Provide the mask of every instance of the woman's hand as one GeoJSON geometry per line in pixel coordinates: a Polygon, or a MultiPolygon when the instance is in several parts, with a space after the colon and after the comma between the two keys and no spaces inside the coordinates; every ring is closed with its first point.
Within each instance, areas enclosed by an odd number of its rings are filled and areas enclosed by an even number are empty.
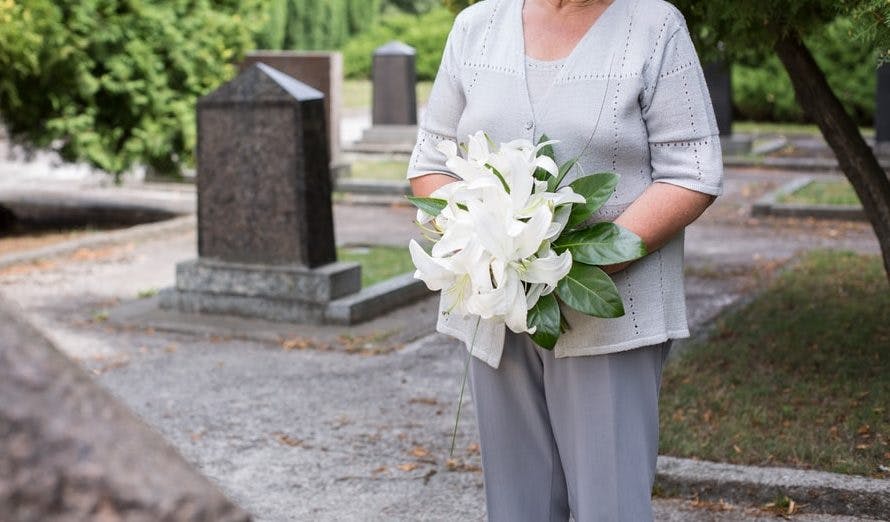
{"type": "MultiPolygon", "coordinates": [[[[661,247],[688,225],[695,221],[714,200],[714,196],[668,183],[654,182],[613,222],[635,233],[640,237],[650,253],[661,247]]],[[[600,267],[610,275],[624,269],[633,262],[626,262],[600,267]]]]}

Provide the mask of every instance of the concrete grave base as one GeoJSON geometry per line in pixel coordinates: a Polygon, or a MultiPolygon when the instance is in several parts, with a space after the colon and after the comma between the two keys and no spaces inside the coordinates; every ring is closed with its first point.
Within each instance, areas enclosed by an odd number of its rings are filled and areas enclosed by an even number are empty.
{"type": "Polygon", "coordinates": [[[359,264],[336,262],[312,269],[294,265],[276,266],[228,262],[201,258],[178,263],[176,267],[176,286],[159,291],[159,308],[187,313],[228,315],[300,323],[316,323],[350,325],[365,321],[428,296],[429,292],[421,281],[414,279],[412,273],[404,274],[361,289],[359,264]]]}
{"type": "Polygon", "coordinates": [[[409,153],[413,150],[417,137],[417,125],[374,125],[363,132],[362,139],[348,147],[351,152],[397,153],[409,153]]]}
{"type": "Polygon", "coordinates": [[[724,155],[744,155],[750,153],[752,149],[753,139],[752,135],[742,134],[734,134],[730,135],[720,135],[721,144],[721,148],[724,155]]]}

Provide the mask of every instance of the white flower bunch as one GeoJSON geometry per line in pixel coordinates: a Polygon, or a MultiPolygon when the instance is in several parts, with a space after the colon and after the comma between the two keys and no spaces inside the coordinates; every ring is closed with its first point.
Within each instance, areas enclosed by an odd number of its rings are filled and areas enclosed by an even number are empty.
{"type": "Polygon", "coordinates": [[[449,313],[477,315],[484,319],[501,318],[512,331],[535,333],[535,327],[527,324],[527,313],[541,297],[554,291],[558,281],[567,275],[573,263],[569,250],[557,255],[550,242],[557,238],[567,223],[573,203],[585,203],[586,199],[568,187],[549,192],[547,180],[536,179],[534,175],[539,168],[554,178],[560,174],[554,159],[537,153],[553,141],[535,144],[526,140],[516,140],[495,149],[482,131],[469,137],[466,160],[459,156],[457,145],[450,141],[441,142],[438,149],[447,156],[447,167],[464,180],[445,185],[432,194],[430,198],[446,202],[437,215],[422,206],[416,218],[435,242],[430,255],[414,240],[408,245],[417,270],[414,276],[423,280],[431,290],[441,290],[449,313]]]}
{"type": "Polygon", "coordinates": [[[554,292],[562,302],[592,316],[613,317],[624,314],[620,297],[610,278],[594,265],[616,263],[644,255],[645,251],[637,236],[611,223],[600,223],[588,228],[578,228],[608,199],[617,183],[617,174],[603,173],[583,177],[564,187],[558,186],[576,161],[568,161],[560,167],[554,162],[552,144],[545,136],[537,145],[527,140],[516,140],[496,146],[482,130],[468,137],[465,159],[459,155],[457,143],[445,140],[437,147],[447,158],[446,166],[462,180],[446,184],[427,197],[408,198],[418,207],[417,222],[433,245],[429,254],[413,239],[408,246],[416,269],[415,277],[424,281],[429,289],[442,292],[446,312],[502,321],[515,333],[528,332],[539,345],[551,349],[565,327],[554,292]]]}

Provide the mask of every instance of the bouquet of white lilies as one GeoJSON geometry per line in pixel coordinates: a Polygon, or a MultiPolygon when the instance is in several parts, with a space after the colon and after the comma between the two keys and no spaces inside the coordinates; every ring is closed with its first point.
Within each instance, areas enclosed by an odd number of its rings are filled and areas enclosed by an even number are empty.
{"type": "Polygon", "coordinates": [[[446,166],[463,180],[446,184],[427,197],[408,197],[418,209],[417,222],[433,246],[428,254],[414,239],[408,247],[417,270],[414,276],[424,281],[430,290],[441,290],[447,313],[503,321],[513,332],[527,332],[540,347],[552,349],[567,325],[560,311],[561,304],[595,317],[617,317],[625,314],[621,298],[611,278],[598,266],[630,261],[646,254],[641,238],[612,222],[587,223],[593,215],[608,199],[617,185],[618,174],[602,173],[582,176],[565,186],[560,186],[567,173],[578,164],[574,159],[557,166],[551,142],[544,136],[537,145],[527,140],[516,140],[496,146],[484,132],[469,136],[465,159],[459,155],[456,142],[442,141],[437,148],[447,157],[446,166]]]}

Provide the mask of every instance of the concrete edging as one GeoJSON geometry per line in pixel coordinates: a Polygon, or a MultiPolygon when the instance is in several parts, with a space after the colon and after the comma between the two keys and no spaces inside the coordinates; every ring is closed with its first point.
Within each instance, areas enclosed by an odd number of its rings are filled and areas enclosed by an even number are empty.
{"type": "Polygon", "coordinates": [[[717,501],[721,499],[734,503],[762,505],[783,496],[793,499],[799,505],[806,505],[807,511],[828,514],[855,516],[886,517],[890,514],[890,480],[877,479],[826,472],[779,467],[760,467],[729,464],[663,456],[659,456],[656,477],[656,486],[667,496],[685,496],[694,495],[701,499],[717,501]]]}
{"type": "Polygon", "coordinates": [[[783,196],[794,192],[814,181],[814,177],[808,176],[795,179],[758,199],[751,207],[751,216],[756,217],[786,217],[857,221],[868,221],[861,206],[804,204],[777,203],[778,199],[783,196]]]}
{"type": "Polygon", "coordinates": [[[6,255],[0,257],[0,268],[69,254],[83,248],[92,248],[152,237],[196,228],[197,220],[195,215],[187,215],[158,222],[142,224],[122,229],[105,232],[98,232],[90,235],[61,242],[43,247],[6,255]]]}

